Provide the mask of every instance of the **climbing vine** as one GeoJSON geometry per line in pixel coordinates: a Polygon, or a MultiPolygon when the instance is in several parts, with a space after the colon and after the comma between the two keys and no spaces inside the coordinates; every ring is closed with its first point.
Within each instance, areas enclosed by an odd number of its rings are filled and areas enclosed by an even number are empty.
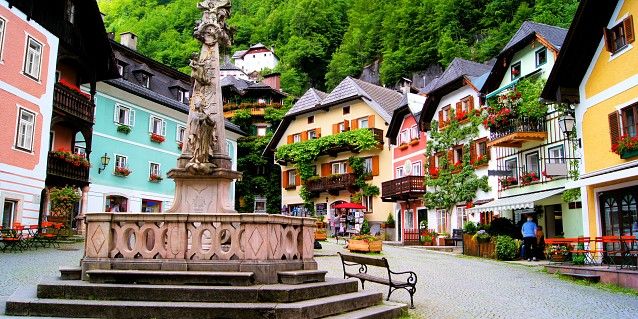
{"type": "Polygon", "coordinates": [[[373,196],[377,196],[381,193],[378,187],[367,182],[367,181],[373,174],[365,172],[364,159],[356,156],[353,156],[348,159],[348,163],[352,170],[355,176],[355,188],[361,190],[352,196],[352,201],[360,203],[363,196],[364,197],[373,196]]]}

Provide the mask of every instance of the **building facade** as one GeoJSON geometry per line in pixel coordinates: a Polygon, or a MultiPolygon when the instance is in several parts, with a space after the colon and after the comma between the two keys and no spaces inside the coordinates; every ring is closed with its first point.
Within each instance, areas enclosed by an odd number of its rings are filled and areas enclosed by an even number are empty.
{"type": "MultiPolygon", "coordinates": [[[[108,165],[92,165],[91,170],[91,185],[88,202],[89,211],[164,212],[172,205],[175,185],[172,180],[166,178],[166,173],[175,166],[186,136],[185,136],[191,77],[140,54],[130,47],[111,41],[113,47],[121,78],[102,82],[97,85],[96,110],[96,124],[94,129],[93,148],[96,156],[108,158],[108,165]]],[[[226,127],[227,144],[232,161],[232,168],[236,170],[237,150],[236,140],[244,133],[236,126],[227,122],[226,127]]],[[[234,202],[234,182],[230,191],[230,200],[234,202]]],[[[124,34],[123,39],[130,40],[124,34]]]]}
{"type": "Polygon", "coordinates": [[[568,188],[579,188],[582,200],[582,225],[585,236],[636,236],[638,232],[638,213],[636,202],[638,195],[638,165],[636,149],[632,144],[636,137],[636,117],[638,90],[637,69],[628,66],[635,65],[638,60],[638,51],[634,50],[635,42],[635,28],[632,15],[638,12],[638,2],[622,1],[582,1],[567,35],[567,39],[543,93],[543,98],[570,106],[571,115],[576,125],[576,141],[581,143],[578,150],[583,156],[578,180],[568,184],[568,188]]]}
{"type": "Polygon", "coordinates": [[[273,50],[260,43],[252,46],[247,50],[243,50],[235,52],[232,57],[234,64],[246,74],[250,75],[256,72],[257,73],[266,69],[273,69],[279,64],[279,60],[273,50]]]}
{"type": "MultiPolygon", "coordinates": [[[[355,150],[349,147],[334,147],[321,154],[314,162],[316,175],[306,181],[302,181],[293,162],[279,162],[282,170],[282,203],[285,213],[303,213],[304,202],[300,195],[302,183],[312,195],[312,203],[317,213],[332,218],[335,214],[335,205],[353,200],[352,196],[357,192],[353,187],[357,177],[347,162],[352,155],[363,159],[364,171],[368,179],[368,183],[381,189],[381,182],[393,179],[393,172],[385,168],[392,167],[392,154],[387,143],[384,139],[385,131],[391,119],[391,115],[401,102],[403,94],[348,77],[341,82],[333,91],[328,94],[312,89],[306,92],[287,114],[268,146],[267,151],[274,152],[283,145],[301,143],[316,139],[328,138],[356,130],[371,130],[378,145],[368,150],[355,150]]],[[[365,218],[372,224],[379,224],[386,220],[387,216],[393,213],[393,204],[382,201],[380,196],[364,197],[359,200],[366,209],[365,218]]]]}

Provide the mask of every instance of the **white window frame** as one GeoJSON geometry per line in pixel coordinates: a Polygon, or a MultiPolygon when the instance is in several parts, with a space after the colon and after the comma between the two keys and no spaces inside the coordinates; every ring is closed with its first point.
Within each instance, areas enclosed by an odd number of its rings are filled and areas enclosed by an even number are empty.
{"type": "Polygon", "coordinates": [[[308,138],[309,140],[314,139],[318,138],[317,137],[317,135],[316,130],[312,129],[314,130],[310,130],[306,133],[308,134],[308,138]]]}
{"type": "Polygon", "coordinates": [[[408,129],[405,129],[400,132],[399,145],[407,143],[410,141],[410,136],[409,138],[410,133],[409,133],[408,129]]]}
{"type": "Polygon", "coordinates": [[[535,51],[535,65],[537,68],[541,66],[546,64],[548,60],[548,52],[546,47],[543,47],[535,51]],[[541,63],[539,63],[539,54],[542,52],[546,53],[545,54],[545,62],[541,63]]]}
{"type": "Polygon", "coordinates": [[[151,76],[150,75],[143,72],[142,72],[140,76],[141,76],[142,82],[142,84],[145,88],[150,89],[150,80],[151,76]]]}
{"type": "Polygon", "coordinates": [[[299,186],[297,185],[296,184],[296,170],[289,170],[287,174],[288,174],[288,185],[291,186],[299,186]]]}
{"type": "Polygon", "coordinates": [[[157,174],[155,175],[160,176],[161,172],[161,164],[159,163],[153,162],[149,162],[149,179],[152,174],[157,174]],[[154,169],[156,166],[156,170],[154,169]]]}
{"type": "Polygon", "coordinates": [[[403,166],[400,166],[396,168],[395,177],[396,179],[404,177],[404,170],[403,166]]]}
{"type": "Polygon", "coordinates": [[[1,212],[0,213],[1,216],[0,221],[0,226],[2,226],[8,228],[12,228],[14,222],[15,222],[18,211],[19,203],[19,201],[11,199],[12,200],[6,199],[3,202],[3,207],[1,212]],[[12,204],[12,208],[10,213],[9,222],[7,225],[4,225],[4,218],[5,220],[4,211],[4,207],[7,203],[11,203],[12,204]]]}
{"type": "Polygon", "coordinates": [[[412,175],[413,176],[423,176],[423,171],[422,173],[423,167],[422,162],[420,161],[416,161],[412,163],[412,169],[411,167],[412,175]]]}
{"type": "Polygon", "coordinates": [[[7,24],[6,19],[0,16],[0,64],[4,63],[3,62],[3,56],[4,40],[6,32],[6,26],[7,24]]]}
{"type": "Polygon", "coordinates": [[[28,152],[33,152],[33,147],[35,134],[35,130],[37,126],[37,114],[23,107],[18,107],[18,114],[16,126],[16,134],[14,146],[16,149],[28,152]],[[32,122],[23,122],[23,114],[26,114],[32,116],[32,122]],[[22,142],[20,142],[22,134],[24,138],[22,142]]]}
{"type": "Polygon", "coordinates": [[[179,88],[177,89],[178,95],[177,93],[179,102],[183,103],[187,103],[190,96],[189,95],[189,91],[179,88]]]}
{"type": "Polygon", "coordinates": [[[362,205],[366,207],[366,211],[369,212],[373,211],[373,197],[371,196],[362,196],[362,205]]]}
{"type": "Polygon", "coordinates": [[[340,162],[335,162],[331,163],[331,172],[333,175],[337,175],[344,174],[347,172],[347,168],[345,160],[340,162]]]}
{"type": "Polygon", "coordinates": [[[540,176],[541,172],[540,154],[538,151],[534,151],[525,154],[525,166],[526,172],[530,173],[533,172],[537,173],[537,176],[540,176]],[[529,161],[529,158],[535,155],[537,158],[536,164],[537,166],[537,170],[532,170],[531,167],[533,163],[529,161]]]}
{"type": "Polygon", "coordinates": [[[338,125],[339,133],[345,132],[345,124],[344,122],[340,122],[338,125]]]}
{"type": "Polygon", "coordinates": [[[550,163],[565,163],[565,150],[564,145],[556,145],[558,146],[549,147],[548,150],[548,158],[550,163]],[[559,157],[554,157],[554,153],[553,155],[552,153],[557,150],[560,150],[561,155],[560,153],[559,157]]]}
{"type": "Polygon", "coordinates": [[[185,127],[181,125],[177,125],[176,132],[176,141],[182,143],[184,142],[184,139],[186,131],[186,127],[185,127]]]}
{"type": "Polygon", "coordinates": [[[167,124],[165,120],[157,116],[153,115],[151,115],[149,121],[149,133],[153,133],[165,137],[166,135],[166,126],[167,124]],[[155,121],[158,121],[159,127],[159,128],[155,126],[155,121]],[[159,132],[156,132],[156,129],[159,129],[159,132]]]}
{"type": "Polygon", "coordinates": [[[511,177],[518,179],[519,168],[518,167],[518,159],[517,157],[513,157],[505,160],[504,161],[505,170],[509,170],[512,171],[512,175],[511,177]],[[508,163],[514,163],[514,166],[512,167],[509,166],[508,163]]]}
{"type": "Polygon", "coordinates": [[[372,157],[367,157],[363,159],[364,173],[367,174],[372,174],[373,168],[373,162],[372,157]]]}
{"type": "Polygon", "coordinates": [[[115,168],[128,168],[128,156],[123,155],[119,154],[114,154],[114,160],[115,158],[114,166],[114,170],[115,172],[115,168]],[[123,161],[118,161],[119,159],[123,159],[123,161]],[[124,166],[119,164],[123,162],[124,166]]]}
{"type": "Polygon", "coordinates": [[[446,232],[447,232],[447,228],[446,225],[448,222],[447,210],[441,209],[437,209],[436,212],[437,226],[437,230],[436,228],[437,233],[446,232]]]}
{"type": "Polygon", "coordinates": [[[23,66],[22,70],[24,75],[38,81],[40,80],[41,69],[42,65],[42,58],[44,45],[31,36],[27,35],[25,51],[23,66]],[[38,52],[37,50],[31,51],[31,45],[32,43],[40,47],[38,52]],[[31,64],[31,68],[27,70],[28,64],[31,64]],[[29,62],[30,58],[32,60],[29,62]]]}
{"type": "Polygon", "coordinates": [[[114,115],[114,122],[119,125],[126,125],[130,127],[133,127],[135,123],[135,112],[132,108],[120,104],[116,104],[114,115]],[[123,123],[124,122],[128,122],[123,124],[120,120],[120,110],[124,110],[126,112],[123,123]]]}
{"type": "Polygon", "coordinates": [[[358,128],[369,128],[369,121],[368,117],[365,117],[357,119],[358,124],[358,128]],[[365,124],[365,125],[363,124],[364,122],[365,124]]]}
{"type": "Polygon", "coordinates": [[[413,139],[420,139],[420,133],[418,129],[417,125],[413,125],[410,129],[410,138],[413,139]]]}
{"type": "Polygon", "coordinates": [[[301,142],[301,135],[299,132],[298,134],[294,134],[293,137],[293,143],[296,143],[301,142]]]}

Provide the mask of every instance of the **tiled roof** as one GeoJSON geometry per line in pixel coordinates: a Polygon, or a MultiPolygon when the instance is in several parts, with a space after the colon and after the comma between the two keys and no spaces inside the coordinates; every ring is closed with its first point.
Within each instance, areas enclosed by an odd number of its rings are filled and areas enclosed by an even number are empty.
{"type": "Polygon", "coordinates": [[[329,95],[321,91],[311,88],[301,97],[287,113],[286,115],[291,115],[302,112],[306,110],[311,109],[321,104],[323,99],[324,99],[329,95]]]}
{"type": "Polygon", "coordinates": [[[238,50],[240,51],[236,51],[233,55],[232,58],[235,59],[241,58],[247,51],[248,50],[238,50]]]}
{"type": "Polygon", "coordinates": [[[227,61],[220,66],[220,70],[227,70],[242,71],[241,69],[232,63],[228,61],[227,61]]]}
{"type": "Polygon", "coordinates": [[[241,79],[234,76],[226,76],[220,80],[220,83],[221,87],[230,86],[234,87],[238,92],[244,91],[246,89],[250,86],[250,82],[246,80],[241,79]]]}
{"type": "Polygon", "coordinates": [[[501,52],[506,51],[527,37],[531,34],[536,33],[540,35],[552,44],[555,48],[560,49],[562,45],[568,30],[563,28],[529,21],[525,21],[518,30],[501,52]]]}
{"type": "Polygon", "coordinates": [[[440,77],[433,81],[420,91],[423,93],[428,93],[438,89],[454,81],[463,76],[466,76],[470,79],[479,77],[490,71],[491,67],[490,65],[474,62],[459,58],[455,58],[446,69],[440,77]]]}

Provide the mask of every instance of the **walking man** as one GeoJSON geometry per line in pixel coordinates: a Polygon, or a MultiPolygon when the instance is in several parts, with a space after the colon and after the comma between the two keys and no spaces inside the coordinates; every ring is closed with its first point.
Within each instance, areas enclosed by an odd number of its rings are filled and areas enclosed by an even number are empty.
{"type": "Polygon", "coordinates": [[[536,245],[537,239],[536,235],[537,231],[537,226],[534,222],[532,217],[528,215],[527,220],[523,225],[521,231],[522,231],[524,246],[525,244],[525,257],[528,261],[537,260],[535,252],[536,250],[536,245]]]}

